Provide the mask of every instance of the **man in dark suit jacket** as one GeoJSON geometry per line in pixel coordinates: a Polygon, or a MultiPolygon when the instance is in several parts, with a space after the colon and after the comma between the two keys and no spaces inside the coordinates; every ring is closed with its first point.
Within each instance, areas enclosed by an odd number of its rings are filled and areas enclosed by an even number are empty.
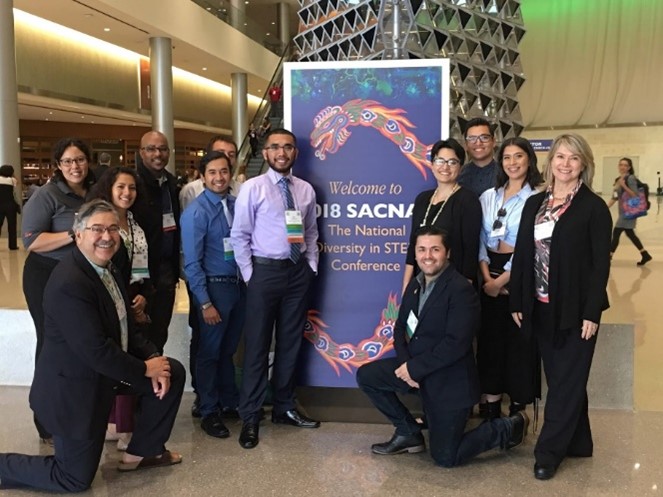
{"type": "Polygon", "coordinates": [[[527,415],[522,411],[511,417],[486,421],[470,432],[464,433],[466,423],[472,408],[479,400],[480,392],[477,372],[472,349],[472,340],[479,326],[480,308],[478,296],[468,280],[458,273],[448,261],[448,234],[433,225],[419,229],[417,233],[415,250],[416,260],[421,272],[407,287],[403,296],[395,329],[394,346],[398,357],[382,359],[362,366],[357,373],[357,383],[375,405],[394,425],[397,431],[389,441],[372,445],[372,451],[377,454],[386,455],[426,450],[421,426],[397,397],[397,393],[420,392],[429,430],[430,453],[437,464],[447,467],[463,464],[484,451],[498,447],[507,449],[517,446],[523,441],[528,423],[527,415]]]}
{"type": "Polygon", "coordinates": [[[175,360],[159,356],[156,347],[133,330],[127,295],[121,277],[108,263],[121,244],[117,214],[111,204],[100,200],[95,200],[81,207],[74,225],[76,248],[57,265],[50,278],[44,292],[45,342],[37,364],[30,395],[30,406],[54,438],[55,455],[46,457],[15,454],[0,454],[0,488],[30,486],[51,491],[83,491],[89,487],[97,470],[103,448],[106,428],[115,393],[122,388],[140,396],[141,408],[132,440],[117,469],[125,471],[181,463],[181,455],[165,450],[179,406],[185,379],[184,367],[175,360]]]}

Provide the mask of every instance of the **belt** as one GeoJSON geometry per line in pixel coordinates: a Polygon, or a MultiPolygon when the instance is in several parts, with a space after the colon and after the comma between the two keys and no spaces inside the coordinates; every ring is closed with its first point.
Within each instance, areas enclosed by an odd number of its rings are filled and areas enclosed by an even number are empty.
{"type": "Polygon", "coordinates": [[[209,276],[206,278],[208,282],[217,283],[229,283],[236,284],[239,280],[240,279],[236,276],[209,276]]]}
{"type": "Polygon", "coordinates": [[[302,253],[297,263],[292,262],[290,259],[275,259],[257,256],[253,256],[252,259],[253,263],[262,265],[266,265],[278,267],[291,267],[305,260],[304,254],[302,253]]]}

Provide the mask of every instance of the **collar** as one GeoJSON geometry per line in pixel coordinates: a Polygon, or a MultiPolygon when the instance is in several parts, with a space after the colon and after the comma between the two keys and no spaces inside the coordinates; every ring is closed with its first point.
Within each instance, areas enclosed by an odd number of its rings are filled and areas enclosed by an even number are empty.
{"type": "Polygon", "coordinates": [[[284,176],[278,173],[271,168],[269,168],[269,169],[266,173],[274,185],[277,185],[281,178],[285,177],[289,178],[290,184],[293,184],[293,178],[294,178],[291,172],[291,171],[286,175],[284,176]]]}
{"type": "Polygon", "coordinates": [[[432,287],[438,281],[440,277],[446,270],[450,265],[448,261],[447,261],[439,273],[436,275],[426,285],[425,275],[421,272],[417,273],[416,279],[419,284],[420,288],[425,291],[427,287],[432,287]]]}
{"type": "Polygon", "coordinates": [[[229,192],[223,195],[220,195],[213,192],[206,188],[203,191],[203,193],[208,200],[214,204],[220,204],[224,200],[230,200],[233,198],[229,192]]]}

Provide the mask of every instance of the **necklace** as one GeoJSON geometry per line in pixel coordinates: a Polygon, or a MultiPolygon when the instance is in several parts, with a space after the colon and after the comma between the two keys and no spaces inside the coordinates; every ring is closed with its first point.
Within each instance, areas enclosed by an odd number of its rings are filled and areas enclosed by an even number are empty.
{"type": "MultiPolygon", "coordinates": [[[[434,225],[448,201],[451,196],[457,191],[459,187],[456,183],[445,200],[441,200],[441,205],[439,210],[429,225],[434,225]]],[[[423,219],[421,223],[420,222],[420,227],[428,226],[426,222],[428,218],[433,201],[436,197],[438,193],[439,186],[432,195],[428,205],[423,219]]]]}

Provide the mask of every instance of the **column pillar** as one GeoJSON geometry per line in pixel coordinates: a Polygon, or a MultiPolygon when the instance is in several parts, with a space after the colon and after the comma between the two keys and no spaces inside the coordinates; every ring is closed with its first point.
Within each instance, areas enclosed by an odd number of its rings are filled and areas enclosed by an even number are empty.
{"type": "Polygon", "coordinates": [[[173,99],[172,54],[172,42],[170,38],[162,37],[151,37],[150,42],[150,70],[152,114],[152,128],[162,133],[167,137],[171,152],[171,156],[166,169],[175,175],[175,147],[174,132],[173,99]]]}
{"type": "Polygon", "coordinates": [[[1,1],[0,6],[0,69],[0,109],[3,109],[0,113],[0,165],[9,164],[15,168],[15,176],[18,181],[18,192],[22,191],[22,174],[20,156],[19,123],[18,113],[17,84],[13,6],[13,1],[1,1]]]}
{"type": "Polygon", "coordinates": [[[286,46],[287,46],[291,39],[290,18],[290,6],[285,2],[281,2],[277,4],[277,16],[278,34],[279,40],[282,44],[282,50],[285,50],[286,46]]]}
{"type": "Polygon", "coordinates": [[[248,129],[247,108],[247,73],[231,73],[231,80],[232,116],[232,135],[239,148],[247,134],[248,129]]]}
{"type": "Polygon", "coordinates": [[[245,15],[246,6],[244,0],[230,0],[230,24],[236,29],[244,33],[246,30],[246,26],[244,26],[246,16],[245,15]]]}

